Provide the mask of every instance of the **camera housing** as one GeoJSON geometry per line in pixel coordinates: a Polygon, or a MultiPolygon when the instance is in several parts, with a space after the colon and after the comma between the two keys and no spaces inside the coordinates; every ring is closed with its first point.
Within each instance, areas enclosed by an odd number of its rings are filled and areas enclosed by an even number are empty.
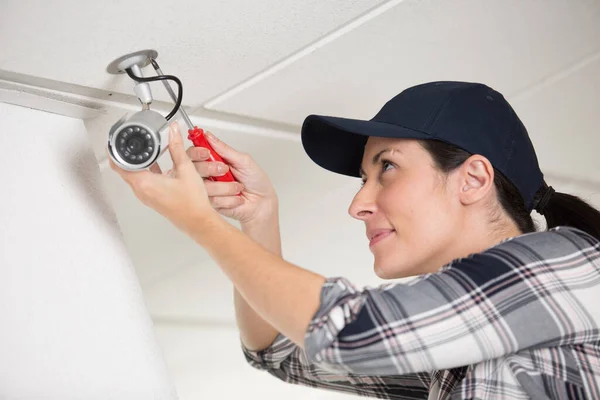
{"type": "Polygon", "coordinates": [[[135,171],[144,169],[152,165],[168,147],[168,137],[169,125],[167,120],[160,113],[150,110],[143,110],[133,114],[128,118],[124,117],[115,124],[110,130],[108,140],[108,151],[111,158],[118,166],[126,170],[135,171]]]}

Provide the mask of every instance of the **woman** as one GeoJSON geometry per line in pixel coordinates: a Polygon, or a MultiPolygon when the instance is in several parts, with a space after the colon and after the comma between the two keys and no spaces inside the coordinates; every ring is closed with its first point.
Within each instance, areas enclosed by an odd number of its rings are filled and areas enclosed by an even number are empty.
{"type": "Polygon", "coordinates": [[[276,197],[266,176],[247,155],[241,155],[211,136],[211,143],[230,165],[235,178],[245,186],[239,197],[237,183],[205,182],[200,178],[217,174],[215,164],[207,163],[202,149],[184,150],[178,127],[173,125],[169,149],[174,162],[174,171],[164,176],[155,166],[152,172],[126,172],[112,165],[145,204],[155,209],[206,249],[235,285],[237,318],[246,357],[252,365],[288,382],[381,398],[399,399],[414,398],[600,398],[600,213],[577,197],[558,193],[546,185],[525,127],[501,94],[480,83],[434,82],[409,88],[390,100],[370,122],[309,115],[302,128],[303,147],[316,163],[334,172],[363,178],[363,184],[350,206],[350,215],[364,222],[377,276],[388,279],[418,276],[412,283],[394,283],[361,291],[343,278],[326,278],[282,260],[280,251],[276,197]],[[536,232],[530,214],[534,209],[545,216],[550,231],[536,232]],[[222,219],[215,210],[241,221],[242,233],[222,219]]]}

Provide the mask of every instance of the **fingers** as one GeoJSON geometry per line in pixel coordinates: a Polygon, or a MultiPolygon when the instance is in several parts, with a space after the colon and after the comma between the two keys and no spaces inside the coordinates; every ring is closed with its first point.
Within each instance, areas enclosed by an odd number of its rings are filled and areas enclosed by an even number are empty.
{"type": "Polygon", "coordinates": [[[206,191],[209,197],[230,196],[235,196],[243,190],[243,185],[239,183],[235,182],[216,182],[206,180],[205,185],[206,191]]]}
{"type": "Polygon", "coordinates": [[[209,131],[205,131],[205,136],[215,151],[229,164],[235,167],[239,166],[242,167],[248,166],[250,162],[250,156],[244,153],[239,152],[220,140],[209,131]]]}
{"type": "Polygon", "coordinates": [[[143,186],[147,186],[148,178],[150,174],[151,177],[152,173],[146,170],[134,171],[130,171],[120,168],[111,158],[107,151],[107,156],[109,164],[112,170],[116,172],[129,186],[135,190],[139,187],[143,186]]]}
{"type": "Polygon", "coordinates": [[[220,162],[206,161],[203,162],[194,162],[195,168],[199,175],[204,178],[216,176],[221,176],[225,174],[230,168],[225,164],[220,162]]]}
{"type": "Polygon", "coordinates": [[[196,170],[200,176],[204,178],[225,175],[229,169],[229,166],[225,163],[214,161],[210,161],[210,154],[209,150],[203,147],[197,147],[193,146],[188,148],[186,152],[188,156],[193,162],[196,170]]]}
{"type": "Polygon", "coordinates": [[[234,156],[237,152],[232,148],[228,145],[217,138],[212,133],[208,131],[203,131],[206,138],[210,143],[214,150],[218,153],[224,158],[228,158],[228,156],[234,156]]]}
{"type": "Polygon", "coordinates": [[[127,171],[117,166],[109,156],[108,160],[112,170],[116,172],[130,187],[138,198],[145,204],[147,204],[145,197],[153,192],[154,185],[150,177],[154,176],[153,173],[145,170],[135,171],[127,171]]]}
{"type": "Polygon", "coordinates": [[[211,203],[214,208],[218,210],[221,209],[230,209],[238,207],[244,203],[244,198],[238,195],[244,188],[242,184],[235,182],[221,182],[205,181],[205,187],[211,203]]]}
{"type": "Polygon", "coordinates": [[[188,156],[193,162],[204,161],[209,160],[209,156],[210,154],[209,150],[203,147],[198,147],[192,146],[188,148],[186,152],[188,156]]]}
{"type": "MultiPolygon", "coordinates": [[[[224,161],[235,169],[240,170],[247,170],[255,165],[254,164],[253,160],[248,154],[237,151],[222,141],[217,138],[210,131],[203,131],[205,137],[213,149],[222,157],[224,161]]],[[[202,147],[190,147],[187,151],[188,157],[194,161],[204,161],[210,158],[209,150],[202,147]]]]}
{"type": "Polygon", "coordinates": [[[125,170],[116,165],[109,155],[107,150],[107,158],[111,169],[117,173],[124,180],[128,183],[130,183],[130,178],[133,173],[130,171],[125,170]]]}
{"type": "Polygon", "coordinates": [[[158,164],[159,163],[153,163],[149,168],[150,171],[156,174],[161,174],[162,176],[162,170],[158,164]]]}
{"type": "Polygon", "coordinates": [[[170,125],[169,138],[169,152],[173,163],[175,169],[183,165],[190,160],[184,148],[183,140],[181,135],[178,123],[174,123],[170,125]]]}
{"type": "Polygon", "coordinates": [[[214,197],[209,199],[213,207],[218,210],[221,209],[230,209],[238,207],[244,203],[244,198],[241,196],[230,196],[226,197],[214,197]]]}

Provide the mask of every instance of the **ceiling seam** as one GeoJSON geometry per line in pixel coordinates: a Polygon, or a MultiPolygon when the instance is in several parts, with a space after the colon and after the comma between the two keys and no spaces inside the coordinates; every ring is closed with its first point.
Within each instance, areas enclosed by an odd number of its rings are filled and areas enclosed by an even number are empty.
{"type": "Polygon", "coordinates": [[[213,109],[214,106],[236,95],[270,76],[275,74],[304,57],[323,47],[384,13],[403,2],[405,0],[388,0],[364,13],[345,24],[326,34],[297,51],[287,56],[281,60],[271,65],[265,69],[235,85],[221,94],[214,97],[191,112],[197,112],[203,109],[213,109]]]}
{"type": "MultiPolygon", "coordinates": [[[[28,84],[23,81],[24,77],[18,74],[4,74],[4,70],[0,70],[0,89],[7,90],[6,94],[0,101],[9,103],[14,102],[8,96],[12,93],[16,98],[25,94],[45,99],[57,104],[61,103],[67,105],[77,106],[88,110],[98,116],[105,115],[110,108],[115,109],[120,112],[135,112],[140,110],[139,100],[133,96],[124,96],[118,95],[111,99],[97,97],[92,94],[76,93],[62,90],[52,87],[53,81],[36,80],[36,84],[28,84]]],[[[227,113],[219,111],[208,110],[201,115],[190,115],[191,119],[201,125],[213,126],[219,129],[227,129],[266,137],[291,140],[299,142],[300,126],[296,125],[227,113]]],[[[156,111],[166,113],[172,109],[172,105],[166,102],[154,101],[152,108],[156,111]]],[[[190,107],[185,107],[186,112],[190,113],[190,107]]]]}
{"type": "Polygon", "coordinates": [[[600,60],[600,51],[597,50],[590,55],[548,76],[543,78],[536,82],[520,90],[511,96],[507,96],[511,102],[517,102],[537,92],[542,89],[562,80],[591,64],[599,60],[600,60]]]}
{"type": "MultiPolygon", "coordinates": [[[[85,120],[105,117],[110,109],[125,113],[140,111],[140,106],[133,104],[112,100],[103,99],[39,86],[35,86],[20,82],[0,79],[0,103],[12,104],[85,120]],[[44,100],[32,105],[32,98],[44,100]]],[[[207,126],[268,138],[300,142],[300,127],[294,125],[248,117],[229,114],[216,111],[210,111],[202,115],[191,115],[190,117],[193,123],[199,126],[207,126]]],[[[158,111],[166,112],[172,108],[169,104],[156,103],[154,109],[158,111]]],[[[108,159],[103,157],[98,160],[100,168],[105,169],[109,167],[108,159]]]]}

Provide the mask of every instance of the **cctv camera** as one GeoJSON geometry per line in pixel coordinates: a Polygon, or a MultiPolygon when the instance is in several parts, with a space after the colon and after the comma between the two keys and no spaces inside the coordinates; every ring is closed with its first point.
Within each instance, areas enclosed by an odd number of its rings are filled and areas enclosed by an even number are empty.
{"type": "Polygon", "coordinates": [[[154,111],[148,110],[143,110],[133,114],[128,118],[123,118],[112,127],[109,134],[108,143],[109,154],[112,160],[121,168],[132,171],[141,170],[152,165],[166,149],[168,146],[168,137],[169,125],[167,120],[160,114],[154,111]]]}

